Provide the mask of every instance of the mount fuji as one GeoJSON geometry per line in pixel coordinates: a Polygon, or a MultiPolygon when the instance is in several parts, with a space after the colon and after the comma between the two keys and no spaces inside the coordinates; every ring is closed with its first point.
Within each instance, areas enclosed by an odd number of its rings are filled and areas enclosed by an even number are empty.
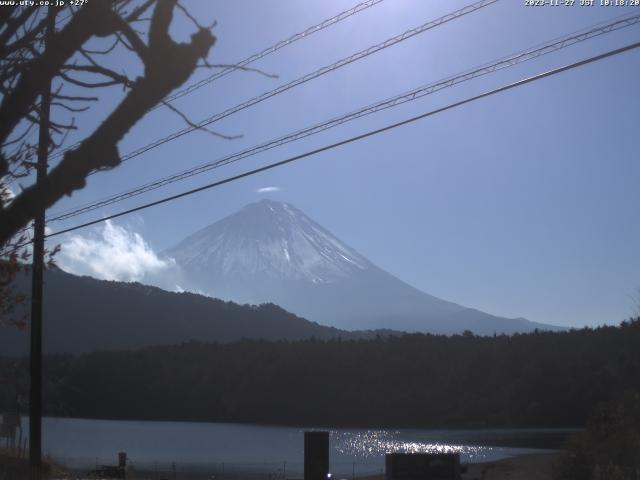
{"type": "Polygon", "coordinates": [[[348,330],[385,329],[400,331],[451,334],[469,330],[480,335],[531,331],[535,329],[555,330],[559,327],[532,322],[522,318],[511,319],[492,315],[432,296],[413,287],[380,268],[333,235],[291,204],[269,200],[246,205],[239,211],[189,236],[163,253],[175,261],[187,289],[222,299],[251,304],[274,303],[293,313],[322,324],[348,330]]]}

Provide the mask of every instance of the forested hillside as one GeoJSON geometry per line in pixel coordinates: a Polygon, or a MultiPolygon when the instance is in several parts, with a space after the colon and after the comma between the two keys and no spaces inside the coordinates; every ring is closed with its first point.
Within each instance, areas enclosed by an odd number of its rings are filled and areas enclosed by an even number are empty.
{"type": "MultiPolygon", "coordinates": [[[[156,345],[176,344],[194,339],[205,342],[228,342],[248,338],[297,340],[311,337],[324,338],[351,335],[346,332],[312,322],[292,314],[273,304],[266,304],[258,306],[241,305],[187,292],[178,293],[136,283],[106,281],[72,275],[60,270],[55,269],[46,271],[45,277],[43,349],[49,353],[82,353],[100,350],[133,349],[156,345]]],[[[29,350],[29,335],[10,326],[0,325],[0,352],[9,355],[27,354],[29,350]]],[[[30,277],[20,277],[17,291],[30,292],[30,277]]],[[[371,336],[371,332],[359,332],[353,336],[371,336]]]]}
{"type": "MultiPolygon", "coordinates": [[[[626,391],[640,392],[640,319],[613,327],[478,338],[470,334],[449,337],[417,334],[371,340],[242,341],[229,344],[186,343],[178,346],[152,347],[136,351],[48,356],[45,360],[46,414],[98,418],[217,421],[297,424],[446,427],[521,426],[581,426],[594,406],[626,391]]],[[[15,368],[23,372],[21,389],[26,389],[26,361],[2,361],[4,378],[15,377],[15,368]]]]}

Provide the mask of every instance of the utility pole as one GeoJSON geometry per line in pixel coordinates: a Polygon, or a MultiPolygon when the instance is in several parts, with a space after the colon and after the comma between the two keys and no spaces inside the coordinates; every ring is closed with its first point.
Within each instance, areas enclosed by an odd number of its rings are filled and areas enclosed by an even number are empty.
{"type": "MultiPolygon", "coordinates": [[[[43,287],[45,219],[45,208],[37,213],[34,219],[32,281],[31,318],[30,327],[30,369],[29,436],[29,459],[32,480],[40,480],[42,473],[42,309],[43,287]]],[[[49,132],[50,122],[51,80],[44,86],[41,96],[39,127],[39,141],[37,154],[36,179],[37,184],[41,184],[47,175],[48,157],[50,142],[49,132]]],[[[45,49],[50,48],[55,26],[55,14],[54,7],[49,7],[47,11],[47,24],[45,34],[45,49]]]]}

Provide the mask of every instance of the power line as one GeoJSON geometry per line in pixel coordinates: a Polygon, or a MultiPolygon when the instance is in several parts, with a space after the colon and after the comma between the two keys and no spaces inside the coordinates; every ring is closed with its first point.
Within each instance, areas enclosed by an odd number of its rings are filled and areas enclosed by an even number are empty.
{"type": "Polygon", "coordinates": [[[229,116],[312,80],[376,53],[432,29],[497,2],[499,0],[481,0],[453,12],[409,30],[402,33],[321,68],[257,96],[242,103],[215,114],[200,122],[194,127],[190,126],[137,149],[121,157],[123,162],[129,160],[163,144],[209,125],[229,116]]]}
{"type": "MultiPolygon", "coordinates": [[[[390,47],[429,30],[473,12],[497,2],[499,0],[481,0],[455,11],[411,29],[335,62],[275,88],[211,116],[201,121],[194,126],[189,126],[141,147],[121,157],[121,162],[127,161],[157,147],[230,116],[264,101],[317,78],[390,47]]],[[[90,175],[98,172],[94,171],[90,175]]]]}
{"type": "Polygon", "coordinates": [[[230,177],[196,188],[108,216],[78,225],[47,235],[47,238],[63,234],[155,206],[213,188],[278,167],[351,143],[400,127],[434,115],[472,102],[490,96],[548,77],[623,53],[640,47],[640,41],[632,44],[613,50],[526,78],[492,90],[485,92],[428,112],[353,137],[276,162],[230,177]]]}
{"type": "MultiPolygon", "coordinates": [[[[250,56],[211,75],[164,98],[164,102],[170,102],[187,95],[204,86],[210,84],[219,79],[277,51],[287,46],[336,24],[385,0],[368,0],[360,3],[349,9],[341,12],[334,16],[309,27],[304,30],[274,44],[250,56]]],[[[52,158],[56,158],[62,155],[67,151],[76,148],[82,142],[78,142],[70,146],[59,150],[52,155],[52,158]]],[[[158,104],[149,111],[152,111],[161,107],[163,104],[158,104]]],[[[73,15],[70,15],[61,20],[67,19],[73,15]]]]}
{"type": "Polygon", "coordinates": [[[541,44],[499,60],[390,98],[327,121],[230,155],[216,161],[207,163],[118,194],[78,207],[64,211],[49,219],[53,221],[62,220],[159,188],[166,185],[213,169],[314,134],[358,118],[417,99],[440,90],[483,75],[533,59],[605,33],[636,24],[640,21],[640,14],[621,18],[609,24],[601,24],[555,39],[551,43],[541,44]]]}
{"type": "Polygon", "coordinates": [[[261,51],[250,56],[241,61],[222,70],[185,88],[180,90],[165,98],[165,101],[169,102],[185,96],[198,89],[217,80],[238,69],[246,66],[264,57],[269,55],[286,46],[320,31],[373,6],[384,0],[368,0],[338,14],[306,29],[261,51]]]}
{"type": "Polygon", "coordinates": [[[572,33],[483,65],[361,108],[319,124],[314,125],[227,156],[143,185],[84,205],[63,211],[51,217],[50,221],[64,220],[156,189],[169,184],[191,177],[268,150],[321,132],[350,121],[390,108],[406,103],[455,85],[548,54],[589,39],[636,24],[640,22],[640,14],[621,16],[608,23],[603,22],[572,33]]]}

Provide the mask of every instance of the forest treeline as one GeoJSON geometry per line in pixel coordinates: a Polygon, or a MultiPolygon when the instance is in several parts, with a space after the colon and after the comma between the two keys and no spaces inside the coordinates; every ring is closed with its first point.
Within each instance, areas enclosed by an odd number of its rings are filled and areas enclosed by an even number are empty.
{"type": "MultiPolygon", "coordinates": [[[[439,427],[582,427],[595,405],[628,392],[640,392],[640,318],[614,326],[566,331],[481,337],[468,333],[451,337],[417,334],[383,337],[370,340],[241,341],[227,344],[186,343],[181,345],[150,347],[134,351],[115,351],[73,355],[50,355],[45,358],[45,411],[46,415],[91,418],[243,422],[305,425],[439,427]]],[[[8,408],[16,391],[27,397],[27,359],[3,358],[0,362],[1,376],[14,382],[4,382],[0,408],[8,408]]]]}

